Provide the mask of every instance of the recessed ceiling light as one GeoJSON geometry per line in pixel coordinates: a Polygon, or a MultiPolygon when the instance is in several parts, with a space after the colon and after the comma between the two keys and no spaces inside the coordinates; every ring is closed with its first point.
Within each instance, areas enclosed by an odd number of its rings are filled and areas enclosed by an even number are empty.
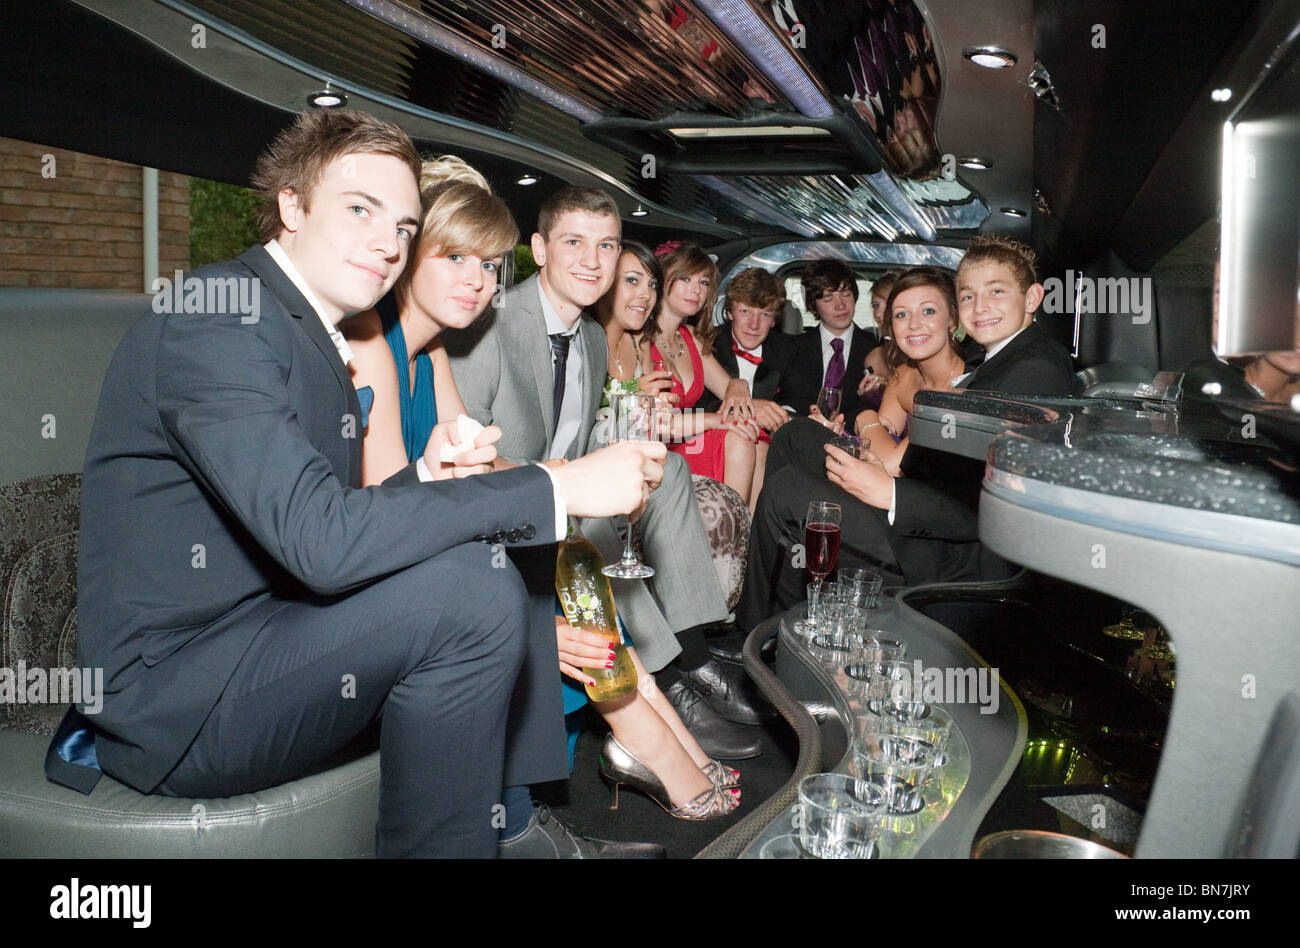
{"type": "Polygon", "coordinates": [[[1020,209],[1012,207],[1004,207],[999,210],[1005,215],[1017,218],[1023,218],[1027,216],[1026,212],[1020,209]]]}
{"type": "Polygon", "coordinates": [[[974,170],[988,170],[992,165],[992,160],[974,156],[966,156],[958,159],[958,164],[966,168],[974,170]]]}
{"type": "Polygon", "coordinates": [[[1017,57],[1009,51],[995,46],[978,46],[965,48],[962,55],[974,64],[988,68],[1006,68],[1016,65],[1017,57]]]}
{"type": "Polygon", "coordinates": [[[538,182],[538,178],[530,172],[525,171],[516,181],[516,184],[523,186],[530,186],[538,182]]]}
{"type": "Polygon", "coordinates": [[[1232,89],[1225,87],[1214,89],[1211,93],[1211,97],[1214,102],[1226,102],[1230,100],[1232,96],[1232,89]]]}
{"type": "Polygon", "coordinates": [[[324,108],[342,107],[348,102],[347,96],[341,92],[330,89],[331,81],[327,80],[325,89],[307,95],[307,102],[309,106],[324,108]]]}
{"type": "Polygon", "coordinates": [[[633,217],[641,217],[646,216],[649,212],[639,203],[636,208],[630,212],[633,217]]]}

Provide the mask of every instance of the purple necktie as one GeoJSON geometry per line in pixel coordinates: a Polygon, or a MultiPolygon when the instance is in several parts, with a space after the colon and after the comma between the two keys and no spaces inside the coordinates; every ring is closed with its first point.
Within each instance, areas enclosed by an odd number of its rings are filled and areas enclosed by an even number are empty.
{"type": "Polygon", "coordinates": [[[828,388],[840,388],[845,375],[845,364],[843,356],[843,340],[839,338],[834,338],[830,341],[833,352],[825,374],[824,386],[828,388]]]}

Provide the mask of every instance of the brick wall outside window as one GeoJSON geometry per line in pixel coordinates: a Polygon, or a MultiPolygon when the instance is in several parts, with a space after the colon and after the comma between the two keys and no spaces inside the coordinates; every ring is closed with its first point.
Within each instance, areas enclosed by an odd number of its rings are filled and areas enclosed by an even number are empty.
{"type": "MultiPolygon", "coordinates": [[[[143,292],[142,169],[137,165],[0,137],[0,286],[116,289],[143,292]],[[53,155],[53,177],[43,177],[42,169],[49,166],[47,155],[53,155]]],[[[185,175],[159,171],[159,275],[170,277],[174,270],[189,268],[189,179],[185,175]]]]}

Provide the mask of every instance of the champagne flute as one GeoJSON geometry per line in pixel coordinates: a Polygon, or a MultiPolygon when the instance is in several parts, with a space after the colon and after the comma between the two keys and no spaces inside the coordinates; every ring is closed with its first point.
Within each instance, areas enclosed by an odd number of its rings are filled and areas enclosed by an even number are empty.
{"type": "MultiPolygon", "coordinates": [[[[655,415],[655,397],[645,393],[616,393],[610,398],[611,418],[611,444],[623,441],[651,441],[655,415]]],[[[655,575],[655,570],[641,562],[634,548],[632,523],[625,517],[627,529],[623,555],[619,563],[604,566],[601,571],[606,576],[623,579],[643,579],[655,575]]]]}
{"type": "Polygon", "coordinates": [[[842,393],[840,389],[823,386],[818,394],[817,406],[818,410],[829,426],[834,420],[835,416],[839,413],[842,401],[842,393]]]}
{"type": "Polygon", "coordinates": [[[808,505],[805,523],[805,548],[808,572],[814,577],[814,583],[809,585],[808,618],[795,624],[796,631],[810,638],[816,631],[816,611],[822,583],[835,566],[840,542],[841,507],[837,503],[814,501],[808,505]]]}

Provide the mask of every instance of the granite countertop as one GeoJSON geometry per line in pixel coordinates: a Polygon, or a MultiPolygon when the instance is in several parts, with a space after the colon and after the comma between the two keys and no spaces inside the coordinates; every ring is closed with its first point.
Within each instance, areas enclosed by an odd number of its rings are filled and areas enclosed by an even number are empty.
{"type": "MultiPolygon", "coordinates": [[[[1125,400],[1053,399],[1042,401],[1060,414],[1060,420],[1019,425],[998,437],[990,447],[988,461],[996,470],[1041,482],[1113,496],[1300,525],[1300,453],[1276,434],[1289,430],[1274,413],[1267,417],[1272,426],[1259,424],[1269,409],[1203,403],[1145,403],[1125,400]]],[[[964,396],[976,402],[988,402],[989,396],[964,396]]]]}

